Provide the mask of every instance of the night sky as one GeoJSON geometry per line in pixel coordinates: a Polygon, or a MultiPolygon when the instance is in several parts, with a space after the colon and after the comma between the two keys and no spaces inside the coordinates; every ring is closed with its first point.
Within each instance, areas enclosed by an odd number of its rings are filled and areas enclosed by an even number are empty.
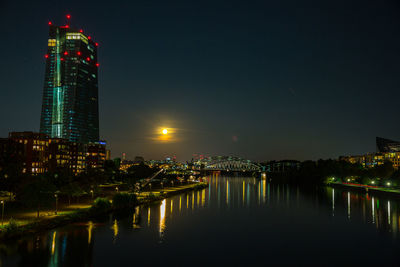
{"type": "Polygon", "coordinates": [[[125,151],[128,159],[140,154],[147,159],[158,159],[175,155],[179,161],[189,160],[193,153],[208,155],[235,155],[254,160],[335,158],[341,155],[358,154],[375,151],[375,135],[400,140],[400,126],[398,117],[400,77],[400,4],[396,1],[189,1],[116,1],[0,1],[0,137],[6,137],[9,131],[39,131],[41,105],[49,20],[56,24],[64,24],[66,14],[72,14],[71,25],[83,29],[99,43],[99,80],[100,136],[107,141],[113,157],[119,157],[125,151]],[[157,140],[161,126],[170,129],[169,140],[157,140]]]}

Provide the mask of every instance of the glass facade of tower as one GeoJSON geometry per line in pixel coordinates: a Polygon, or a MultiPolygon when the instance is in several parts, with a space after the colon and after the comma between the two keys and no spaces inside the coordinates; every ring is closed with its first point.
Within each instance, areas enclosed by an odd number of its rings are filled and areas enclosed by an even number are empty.
{"type": "Polygon", "coordinates": [[[72,29],[68,25],[64,26],[49,25],[48,51],[46,55],[45,83],[44,86],[40,128],[40,132],[46,134],[52,138],[62,138],[67,139],[73,142],[86,143],[99,141],[98,93],[98,77],[97,44],[90,37],[83,34],[81,30],[72,29]]]}

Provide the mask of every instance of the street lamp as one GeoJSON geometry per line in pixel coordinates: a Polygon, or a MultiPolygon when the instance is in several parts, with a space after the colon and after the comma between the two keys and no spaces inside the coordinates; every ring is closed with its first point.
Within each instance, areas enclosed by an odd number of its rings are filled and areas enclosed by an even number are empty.
{"type": "Polygon", "coordinates": [[[119,188],[117,187],[115,187],[116,192],[118,193],[119,192],[119,188]]]}
{"type": "Polygon", "coordinates": [[[54,194],[55,200],[55,215],[57,215],[58,201],[58,194],[56,193],[54,194]]]}
{"type": "Polygon", "coordinates": [[[91,196],[93,200],[94,195],[94,191],[92,190],[90,190],[91,196]]]}
{"type": "Polygon", "coordinates": [[[2,216],[1,221],[2,219],[2,226],[4,223],[4,209],[5,201],[3,200],[1,200],[2,208],[2,216]]]}
{"type": "Polygon", "coordinates": [[[387,186],[391,186],[391,182],[387,182],[387,184],[386,182],[387,186]]]}
{"type": "Polygon", "coordinates": [[[153,184],[149,183],[150,191],[152,190],[152,185],[153,184]]]}

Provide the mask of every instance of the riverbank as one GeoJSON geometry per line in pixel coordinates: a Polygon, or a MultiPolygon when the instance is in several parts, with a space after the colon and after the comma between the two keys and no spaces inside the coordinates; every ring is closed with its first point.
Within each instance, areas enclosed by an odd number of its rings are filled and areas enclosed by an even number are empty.
{"type": "MultiPolygon", "coordinates": [[[[0,240],[16,238],[26,235],[32,234],[51,229],[71,223],[96,217],[101,216],[124,209],[127,207],[121,208],[112,207],[102,210],[91,209],[91,207],[85,208],[77,209],[68,213],[53,216],[49,218],[41,218],[35,219],[24,224],[6,225],[0,229],[0,240]]],[[[144,192],[139,195],[138,196],[137,202],[127,208],[133,208],[140,205],[147,204],[167,198],[175,195],[194,190],[200,190],[208,187],[208,183],[195,183],[197,184],[192,184],[162,189],[161,191],[144,192]]]]}
{"type": "Polygon", "coordinates": [[[328,185],[334,187],[349,188],[353,190],[371,193],[377,194],[388,195],[400,198],[400,189],[386,188],[375,186],[366,185],[351,183],[346,183],[330,182],[332,183],[328,183],[328,185]]]}

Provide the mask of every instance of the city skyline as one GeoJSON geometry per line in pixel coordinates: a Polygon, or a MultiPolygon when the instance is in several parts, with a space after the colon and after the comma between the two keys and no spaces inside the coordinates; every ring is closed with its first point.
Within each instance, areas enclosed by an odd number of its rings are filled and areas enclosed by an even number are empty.
{"type": "Polygon", "coordinates": [[[235,155],[254,160],[336,158],[341,155],[362,154],[375,151],[375,135],[399,140],[399,129],[392,117],[396,109],[394,100],[398,96],[396,66],[399,56],[397,49],[400,41],[396,34],[399,21],[396,15],[397,2],[377,3],[370,1],[323,3],[301,2],[244,4],[240,2],[217,4],[210,2],[171,5],[155,2],[147,4],[116,2],[115,7],[104,4],[96,5],[71,1],[68,5],[61,4],[37,6],[33,3],[1,3],[2,21],[7,27],[1,30],[5,40],[17,40],[15,46],[1,43],[2,58],[1,73],[4,88],[1,93],[2,124],[0,128],[0,136],[6,136],[11,131],[39,131],[40,110],[47,41],[47,21],[62,24],[66,14],[71,14],[73,23],[85,26],[84,31],[96,37],[100,45],[100,138],[108,141],[113,157],[120,156],[124,151],[131,159],[138,154],[147,158],[161,158],[176,155],[179,160],[189,160],[194,153],[213,155],[235,155]],[[159,127],[175,130],[173,142],[158,142],[159,127]],[[23,32],[26,24],[37,30],[23,32]],[[19,37],[24,32],[24,42],[19,37]]]}
{"type": "Polygon", "coordinates": [[[160,0],[138,1],[49,1],[0,1],[0,63],[0,238],[1,242],[0,266],[174,266],[178,265],[203,266],[325,266],[395,266],[399,263],[400,231],[400,126],[396,119],[399,90],[400,5],[398,1],[346,0],[214,1],[160,0]]]}

